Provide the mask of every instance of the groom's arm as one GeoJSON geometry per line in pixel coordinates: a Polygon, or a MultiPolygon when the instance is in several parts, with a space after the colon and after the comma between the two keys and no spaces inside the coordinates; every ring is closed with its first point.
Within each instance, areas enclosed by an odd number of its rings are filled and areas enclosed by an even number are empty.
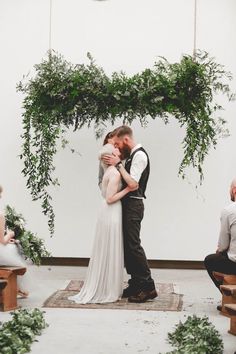
{"type": "Polygon", "coordinates": [[[126,182],[127,186],[133,189],[134,187],[134,189],[138,188],[138,182],[127,172],[122,163],[120,163],[117,167],[117,168],[125,182],[126,182]]]}
{"type": "MultiPolygon", "coordinates": [[[[106,155],[104,155],[103,159],[106,164],[116,166],[120,173],[122,177],[126,183],[129,188],[136,189],[138,186],[138,181],[135,180],[135,178],[133,178],[131,174],[128,173],[121,162],[120,158],[116,156],[106,155]]],[[[131,168],[132,170],[132,165],[131,168]]],[[[133,163],[132,164],[133,166],[133,163]]]]}
{"type": "Polygon", "coordinates": [[[130,186],[127,182],[124,175],[126,174],[128,180],[130,178],[132,181],[132,186],[138,188],[139,181],[143,172],[147,165],[147,157],[145,153],[141,151],[138,151],[134,156],[132,161],[130,169],[130,173],[127,172],[123,166],[123,168],[120,172],[123,178],[129,186],[130,186]]]}

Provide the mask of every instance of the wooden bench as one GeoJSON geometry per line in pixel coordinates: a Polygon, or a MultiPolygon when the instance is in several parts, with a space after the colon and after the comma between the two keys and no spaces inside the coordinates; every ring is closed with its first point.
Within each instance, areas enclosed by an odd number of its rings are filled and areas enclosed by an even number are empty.
{"type": "Polygon", "coordinates": [[[7,284],[7,280],[1,279],[0,280],[0,293],[1,295],[1,290],[3,290],[7,284]]]}
{"type": "Polygon", "coordinates": [[[0,304],[2,301],[1,302],[2,296],[2,291],[6,286],[8,282],[8,281],[4,279],[0,279],[0,304]]]}
{"type": "Polygon", "coordinates": [[[14,267],[0,266],[0,280],[7,282],[4,287],[1,291],[0,300],[0,304],[2,308],[3,311],[9,311],[18,308],[17,303],[17,290],[18,292],[17,283],[17,276],[21,276],[26,272],[26,268],[20,267],[14,267]]]}
{"type": "Polygon", "coordinates": [[[223,315],[229,316],[228,311],[226,311],[225,306],[227,304],[236,304],[236,285],[221,285],[220,287],[222,294],[222,309],[221,311],[223,315]]]}
{"type": "Polygon", "coordinates": [[[230,317],[230,328],[228,332],[231,334],[236,335],[236,304],[226,304],[225,307],[225,309],[230,317]]]}
{"type": "Polygon", "coordinates": [[[223,285],[236,285],[236,275],[231,275],[218,272],[213,272],[213,275],[215,279],[223,285]]]}
{"type": "MultiPolygon", "coordinates": [[[[231,275],[218,272],[213,272],[213,275],[216,280],[221,284],[220,287],[229,285],[236,285],[236,275],[231,275]]],[[[222,294],[222,305],[221,314],[226,316],[229,317],[228,313],[225,309],[225,304],[231,303],[235,303],[235,299],[231,299],[235,297],[227,291],[228,290],[224,291],[223,292],[221,288],[222,294]]]]}

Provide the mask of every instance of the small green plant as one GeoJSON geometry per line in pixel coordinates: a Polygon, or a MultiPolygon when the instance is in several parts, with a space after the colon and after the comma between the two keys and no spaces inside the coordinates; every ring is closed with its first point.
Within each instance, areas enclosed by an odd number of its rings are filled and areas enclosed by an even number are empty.
{"type": "Polygon", "coordinates": [[[223,342],[219,333],[215,328],[213,324],[208,321],[210,320],[206,317],[201,318],[195,315],[191,316],[188,316],[187,320],[184,323],[180,322],[175,328],[174,333],[168,333],[168,341],[175,349],[167,354],[223,354],[223,342]]]}
{"type": "Polygon", "coordinates": [[[7,228],[13,230],[15,234],[15,239],[19,242],[15,244],[20,247],[20,251],[22,250],[23,255],[26,259],[30,259],[34,264],[39,265],[41,264],[41,257],[49,257],[50,253],[45,249],[44,241],[35,234],[25,229],[25,220],[23,216],[15,211],[15,209],[7,205],[5,209],[5,214],[6,224],[7,228]]]}
{"type": "Polygon", "coordinates": [[[22,309],[12,312],[12,320],[1,324],[0,331],[0,354],[22,354],[30,352],[31,344],[36,341],[35,337],[41,334],[43,329],[45,329],[48,325],[45,321],[43,312],[36,308],[32,310],[22,309]]]}
{"type": "Polygon", "coordinates": [[[129,125],[135,120],[139,120],[142,126],[146,126],[149,119],[161,118],[166,125],[172,116],[178,121],[179,125],[185,129],[185,136],[182,142],[183,156],[179,169],[179,175],[185,177],[185,169],[190,166],[198,170],[201,181],[203,177],[203,163],[211,147],[215,147],[219,137],[225,134],[225,121],[216,115],[216,112],[224,108],[214,100],[218,93],[225,94],[230,101],[234,98],[227,83],[232,77],[226,70],[205,52],[197,51],[196,56],[184,55],[179,63],[169,63],[165,58],[161,58],[154,64],[153,68],[148,68],[130,77],[123,72],[114,72],[109,78],[101,67],[97,66],[89,53],[89,65],[68,63],[60,54],[50,51],[48,57],[35,67],[35,77],[30,79],[27,77],[17,85],[17,89],[25,95],[23,102],[23,143],[21,157],[24,163],[23,174],[27,179],[27,187],[30,191],[33,200],[41,200],[42,212],[48,216],[49,231],[53,234],[55,217],[49,191],[50,186],[59,184],[58,180],[54,175],[54,157],[58,149],[57,141],[69,128],[73,127],[75,131],[85,126],[89,127],[94,126],[97,137],[101,135],[107,124],[115,124],[117,119],[123,119],[123,123],[129,125]]]}

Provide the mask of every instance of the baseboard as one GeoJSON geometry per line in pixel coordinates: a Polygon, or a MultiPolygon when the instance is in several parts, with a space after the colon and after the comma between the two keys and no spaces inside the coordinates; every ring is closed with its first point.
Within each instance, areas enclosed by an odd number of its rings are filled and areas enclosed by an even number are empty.
{"type": "MultiPolygon", "coordinates": [[[[152,260],[148,260],[148,261],[150,268],[154,268],[175,269],[205,269],[203,261],[183,260],[158,260],[150,259],[152,260]]],[[[89,258],[82,258],[60,257],[45,257],[47,258],[42,258],[42,265],[63,266],[81,266],[85,267],[88,266],[89,260],[89,258]]]]}

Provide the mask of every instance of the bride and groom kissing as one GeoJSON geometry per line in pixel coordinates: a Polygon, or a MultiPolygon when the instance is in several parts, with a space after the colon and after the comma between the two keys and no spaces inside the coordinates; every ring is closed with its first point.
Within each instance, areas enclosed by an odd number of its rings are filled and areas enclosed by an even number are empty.
{"type": "Polygon", "coordinates": [[[128,298],[128,302],[142,303],[157,297],[155,286],[140,239],[140,230],[144,212],[144,206],[143,201],[150,171],[150,164],[148,155],[141,145],[135,143],[132,130],[129,126],[120,126],[106,136],[103,147],[99,152],[100,166],[99,175],[102,198],[101,205],[98,215],[92,252],[84,284],[79,293],[68,298],[80,304],[117,302],[120,298],[128,298]],[[124,265],[130,277],[127,288],[123,289],[124,265]]]}

